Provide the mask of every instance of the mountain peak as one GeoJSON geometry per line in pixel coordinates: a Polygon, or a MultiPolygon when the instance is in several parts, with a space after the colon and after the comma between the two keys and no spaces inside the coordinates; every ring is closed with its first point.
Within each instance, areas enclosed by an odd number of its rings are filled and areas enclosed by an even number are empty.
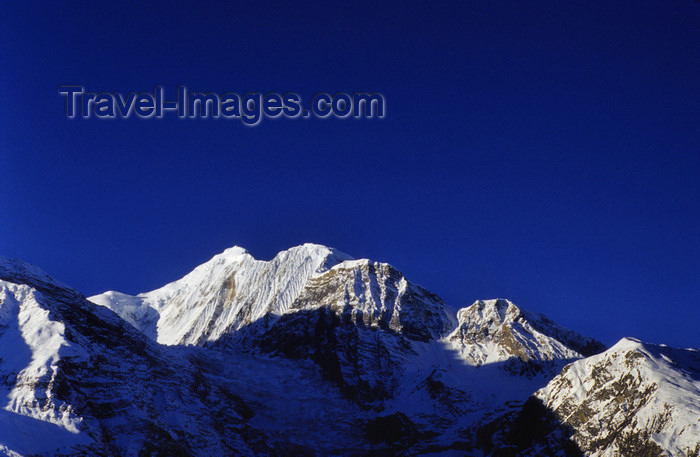
{"type": "Polygon", "coordinates": [[[268,314],[280,315],[286,312],[308,280],[329,270],[334,266],[352,258],[334,249],[322,245],[307,243],[278,253],[271,261],[257,260],[244,248],[237,246],[227,249],[199,266],[182,278],[153,291],[133,296],[111,292],[91,297],[91,301],[110,308],[146,335],[164,344],[199,344],[217,339],[224,334],[249,324],[268,314]]]}
{"type": "Polygon", "coordinates": [[[521,310],[513,303],[506,299],[497,298],[497,299],[478,300],[468,307],[463,308],[458,311],[457,316],[460,323],[469,323],[472,321],[477,320],[485,324],[498,326],[508,322],[512,322],[520,316],[521,310]]]}
{"type": "Polygon", "coordinates": [[[280,252],[270,262],[280,261],[283,262],[293,261],[300,258],[308,258],[314,263],[318,262],[316,273],[322,273],[328,270],[334,266],[345,261],[355,260],[352,257],[334,248],[323,245],[311,243],[305,243],[280,252]]]}
{"type": "Polygon", "coordinates": [[[220,257],[225,258],[235,258],[246,254],[250,254],[248,250],[237,245],[226,249],[221,253],[215,256],[214,258],[220,257]]]}
{"type": "MultiPolygon", "coordinates": [[[[276,254],[272,261],[276,259],[289,259],[295,257],[323,258],[328,263],[320,266],[323,271],[329,269],[336,264],[348,260],[353,260],[352,257],[334,248],[323,245],[312,243],[304,243],[304,244],[292,247],[276,254]]],[[[199,268],[211,264],[226,264],[238,261],[245,258],[252,260],[261,260],[255,258],[248,250],[240,246],[235,245],[214,256],[208,261],[198,267],[199,268]]]]}
{"type": "Polygon", "coordinates": [[[623,338],[607,351],[568,365],[543,388],[533,395],[567,427],[571,427],[575,432],[571,438],[586,455],[612,455],[625,454],[625,450],[634,449],[637,455],[698,455],[700,430],[700,410],[697,399],[700,394],[700,351],[693,349],[679,349],[643,342],[634,338],[623,338]]]}
{"type": "Polygon", "coordinates": [[[524,363],[537,362],[553,362],[557,364],[587,356],[605,349],[603,345],[595,340],[580,335],[556,324],[543,315],[524,310],[508,300],[501,299],[479,300],[471,305],[458,311],[458,326],[446,339],[458,350],[464,359],[477,366],[484,364],[509,362],[515,359],[524,363]]]}

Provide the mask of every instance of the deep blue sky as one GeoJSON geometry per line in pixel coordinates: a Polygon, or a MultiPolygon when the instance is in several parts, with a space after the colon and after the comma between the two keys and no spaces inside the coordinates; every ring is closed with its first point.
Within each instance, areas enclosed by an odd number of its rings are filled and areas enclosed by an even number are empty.
{"type": "Polygon", "coordinates": [[[307,241],[330,245],[352,255],[390,262],[414,281],[441,295],[450,305],[464,306],[479,298],[503,297],[611,345],[625,335],[677,346],[700,346],[700,112],[700,3],[691,0],[587,2],[358,2],[295,4],[260,2],[220,4],[164,2],[150,7],[135,2],[5,5],[0,23],[0,254],[29,260],[88,295],[111,289],[134,293],[150,290],[180,277],[224,248],[240,244],[258,258],[269,259],[278,251],[307,241]],[[146,92],[159,83],[172,95],[177,85],[212,92],[297,92],[307,99],[317,92],[380,91],[388,100],[385,120],[266,120],[252,129],[234,120],[66,119],[64,100],[55,89],[61,84],[80,84],[93,91],[146,92]]]}

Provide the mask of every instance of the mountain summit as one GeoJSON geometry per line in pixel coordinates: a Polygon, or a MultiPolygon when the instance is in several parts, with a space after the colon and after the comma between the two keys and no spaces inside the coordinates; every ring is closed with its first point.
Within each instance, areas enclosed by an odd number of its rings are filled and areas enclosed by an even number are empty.
{"type": "Polygon", "coordinates": [[[459,326],[446,338],[465,360],[477,366],[490,363],[517,361],[517,364],[511,364],[512,369],[542,366],[549,362],[571,361],[603,351],[605,347],[594,339],[585,337],[554,323],[543,315],[523,310],[508,300],[496,299],[494,300],[480,300],[468,307],[459,310],[457,314],[459,326]]]}
{"type": "Polygon", "coordinates": [[[353,259],[349,256],[331,248],[313,244],[306,244],[281,252],[270,261],[255,260],[245,249],[234,246],[194,269],[190,274],[157,290],[133,296],[111,291],[89,298],[93,302],[110,308],[148,336],[165,345],[187,344],[198,345],[217,341],[255,323],[263,318],[277,318],[291,312],[312,310],[325,305],[340,314],[345,312],[369,326],[383,326],[398,331],[404,331],[416,337],[426,339],[437,337],[450,328],[452,324],[447,308],[440,299],[419,287],[410,285],[400,273],[388,264],[353,259]],[[401,319],[401,313],[421,313],[418,319],[401,319]],[[411,306],[418,302],[422,306],[411,306]]]}
{"type": "Polygon", "coordinates": [[[270,262],[256,260],[243,248],[233,247],[214,257],[209,261],[199,266],[186,276],[159,289],[134,296],[113,292],[109,292],[89,298],[93,302],[110,308],[152,339],[166,345],[183,344],[198,344],[217,339],[225,332],[234,331],[268,314],[279,315],[286,311],[309,279],[324,272],[350,257],[327,247],[313,244],[306,244],[281,252],[270,262]]]}

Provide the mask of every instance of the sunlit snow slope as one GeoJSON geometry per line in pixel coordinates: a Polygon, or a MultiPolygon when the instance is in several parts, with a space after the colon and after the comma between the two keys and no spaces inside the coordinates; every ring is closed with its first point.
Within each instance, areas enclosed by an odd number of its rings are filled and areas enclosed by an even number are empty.
{"type": "Polygon", "coordinates": [[[285,313],[309,280],[350,257],[337,251],[318,245],[307,244],[281,252],[272,261],[260,261],[253,258],[245,249],[238,247],[228,249],[195,269],[183,278],[154,291],[133,296],[111,291],[88,298],[93,302],[110,308],[148,336],[163,344],[190,344],[199,345],[207,341],[217,340],[224,333],[234,331],[269,314],[279,315],[285,313]]]}

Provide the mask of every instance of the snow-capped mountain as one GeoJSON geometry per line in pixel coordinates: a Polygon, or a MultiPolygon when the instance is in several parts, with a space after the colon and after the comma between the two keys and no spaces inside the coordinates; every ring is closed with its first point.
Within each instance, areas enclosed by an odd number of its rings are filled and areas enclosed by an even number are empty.
{"type": "Polygon", "coordinates": [[[561,327],[541,315],[524,310],[506,300],[484,300],[457,311],[425,289],[410,282],[392,265],[348,256],[325,246],[309,244],[283,251],[270,261],[257,260],[241,247],[227,249],[182,278],[152,292],[132,296],[112,291],[88,299],[28,264],[0,258],[0,378],[7,400],[0,414],[0,455],[287,455],[294,456],[445,455],[556,455],[556,447],[598,455],[625,455],[624,436],[645,436],[666,451],[692,450],[699,426],[687,419],[697,412],[699,381],[697,351],[681,351],[638,343],[645,357],[621,355],[620,343],[605,353],[603,344],[561,327]],[[616,390],[645,393],[644,405],[618,402],[616,390]],[[606,437],[605,446],[595,444],[594,431],[606,437]]]}
{"type": "MultiPolygon", "coordinates": [[[[353,398],[381,407],[383,401],[390,399],[408,367],[425,365],[416,354],[422,352],[453,354],[454,348],[467,365],[474,366],[495,362],[508,362],[498,366],[506,371],[525,370],[530,374],[542,370],[538,362],[551,362],[558,370],[567,362],[604,348],[601,344],[555,325],[542,316],[523,312],[509,302],[503,300],[480,302],[456,313],[437,296],[409,281],[391,265],[365,259],[356,260],[325,246],[306,244],[282,252],[269,262],[256,260],[242,248],[232,248],[206,262],[181,279],[154,291],[132,296],[112,291],[92,297],[91,301],[109,307],[146,334],[165,344],[190,344],[226,350],[255,350],[314,360],[328,377],[353,398]]],[[[417,382],[427,379],[433,370],[444,371],[443,365],[433,363],[417,382]]],[[[493,392],[486,397],[503,401],[516,399],[493,392]]],[[[458,382],[452,387],[462,392],[475,390],[458,382]]]]}
{"type": "Polygon", "coordinates": [[[132,296],[111,291],[89,298],[92,302],[108,307],[149,337],[165,345],[186,344],[200,345],[207,341],[216,341],[223,333],[234,331],[267,315],[279,315],[284,313],[299,294],[308,280],[326,271],[338,263],[351,257],[324,246],[308,244],[281,252],[270,262],[256,260],[243,248],[233,247],[216,256],[181,279],[151,292],[132,296]]]}
{"type": "Polygon", "coordinates": [[[460,310],[457,314],[459,325],[446,339],[468,363],[478,366],[485,364],[506,362],[509,369],[521,373],[524,369],[545,368],[552,363],[560,369],[562,362],[574,360],[603,351],[605,347],[594,339],[584,337],[560,326],[540,314],[522,310],[508,300],[499,299],[495,300],[480,300],[468,307],[460,310]]]}
{"type": "Polygon", "coordinates": [[[0,258],[0,408],[0,455],[15,456],[56,455],[85,456],[146,455],[259,455],[258,449],[269,449],[262,434],[247,424],[251,410],[236,394],[209,383],[199,368],[175,348],[166,348],[153,343],[109,310],[95,305],[73,290],[54,280],[37,268],[20,261],[0,258]]]}
{"type": "Polygon", "coordinates": [[[572,433],[569,438],[587,455],[598,457],[622,455],[650,455],[697,456],[700,452],[700,351],[692,349],[676,349],[661,345],[648,344],[632,338],[624,338],[606,352],[570,364],[545,387],[536,392],[532,398],[540,401],[572,433]]]}

